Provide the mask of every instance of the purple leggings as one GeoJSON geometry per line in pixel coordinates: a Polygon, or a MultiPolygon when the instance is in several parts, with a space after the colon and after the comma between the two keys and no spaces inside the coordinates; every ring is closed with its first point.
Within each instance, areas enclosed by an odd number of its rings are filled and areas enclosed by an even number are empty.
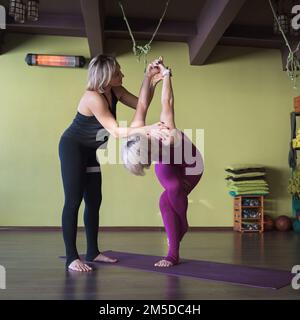
{"type": "Polygon", "coordinates": [[[180,242],[188,229],[187,213],[188,203],[188,194],[191,192],[201,179],[202,173],[198,175],[186,175],[184,166],[180,165],[156,163],[155,167],[155,171],[159,181],[165,190],[161,195],[159,205],[168,239],[169,245],[168,253],[165,259],[172,262],[173,264],[177,264],[179,259],[179,250],[180,242]]]}

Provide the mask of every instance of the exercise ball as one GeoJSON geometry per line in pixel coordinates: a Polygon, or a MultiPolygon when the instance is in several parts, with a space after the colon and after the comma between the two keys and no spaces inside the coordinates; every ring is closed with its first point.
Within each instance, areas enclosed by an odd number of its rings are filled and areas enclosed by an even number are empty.
{"type": "Polygon", "coordinates": [[[268,215],[264,215],[264,231],[270,231],[274,229],[274,221],[272,217],[268,215]]]}
{"type": "Polygon", "coordinates": [[[291,230],[292,224],[292,220],[288,216],[282,215],[275,219],[275,226],[278,231],[287,231],[291,230]]]}
{"type": "Polygon", "coordinates": [[[300,221],[295,220],[293,223],[293,230],[298,233],[300,233],[300,221]]]}

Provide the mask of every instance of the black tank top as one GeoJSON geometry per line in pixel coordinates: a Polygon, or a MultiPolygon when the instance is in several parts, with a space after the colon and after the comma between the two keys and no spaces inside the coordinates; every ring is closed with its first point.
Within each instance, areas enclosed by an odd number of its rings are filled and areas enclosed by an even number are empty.
{"type": "MultiPolygon", "coordinates": [[[[110,134],[100,123],[95,116],[86,116],[78,112],[77,113],[72,123],[64,132],[62,136],[72,138],[76,140],[85,146],[97,149],[101,146],[101,148],[105,148],[107,144],[108,140],[110,134]]],[[[111,89],[112,97],[112,105],[110,110],[114,118],[116,119],[116,105],[118,101],[117,97],[111,89]]],[[[107,101],[109,106],[109,103],[105,95],[104,96],[107,101]]]]}

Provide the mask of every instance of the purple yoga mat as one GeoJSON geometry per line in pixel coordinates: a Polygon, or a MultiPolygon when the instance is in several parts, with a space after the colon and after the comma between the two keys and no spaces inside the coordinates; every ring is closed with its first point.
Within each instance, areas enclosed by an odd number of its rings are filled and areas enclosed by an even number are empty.
{"type": "MultiPolygon", "coordinates": [[[[154,267],[154,263],[163,258],[162,257],[114,251],[106,251],[102,253],[106,255],[106,256],[119,259],[118,263],[109,264],[105,263],[106,266],[112,266],[133,268],[143,270],[177,276],[183,276],[209,280],[219,281],[254,287],[277,289],[290,285],[293,275],[290,271],[277,270],[229,264],[204,261],[183,259],[180,260],[180,264],[167,268],[154,267]]],[[[102,262],[91,262],[91,265],[96,268],[104,265],[102,262]]],[[[80,257],[84,259],[84,255],[80,257]]]]}

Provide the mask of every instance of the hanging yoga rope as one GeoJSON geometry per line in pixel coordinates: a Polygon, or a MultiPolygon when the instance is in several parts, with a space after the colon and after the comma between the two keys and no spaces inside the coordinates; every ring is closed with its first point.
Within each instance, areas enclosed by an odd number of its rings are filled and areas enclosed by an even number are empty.
{"type": "Polygon", "coordinates": [[[151,49],[151,44],[153,40],[156,35],[165,15],[169,4],[170,0],[167,0],[164,11],[161,17],[152,37],[148,43],[143,46],[139,45],[137,45],[135,40],[131,29],[125,14],[121,1],[119,1],[119,5],[122,11],[123,17],[125,21],[130,35],[133,43],[133,51],[134,55],[138,57],[139,62],[142,56],[144,57],[144,62],[145,68],[146,70],[147,60],[147,56],[151,49]]]}
{"type": "Polygon", "coordinates": [[[299,50],[300,46],[300,40],[299,42],[294,51],[293,51],[285,34],[283,30],[276,14],[271,0],[269,0],[270,5],[275,19],[281,33],[282,34],[289,51],[289,52],[286,65],[287,73],[289,77],[293,83],[293,88],[297,90],[297,77],[299,76],[300,72],[300,64],[299,59],[298,59],[296,54],[299,50]]]}

